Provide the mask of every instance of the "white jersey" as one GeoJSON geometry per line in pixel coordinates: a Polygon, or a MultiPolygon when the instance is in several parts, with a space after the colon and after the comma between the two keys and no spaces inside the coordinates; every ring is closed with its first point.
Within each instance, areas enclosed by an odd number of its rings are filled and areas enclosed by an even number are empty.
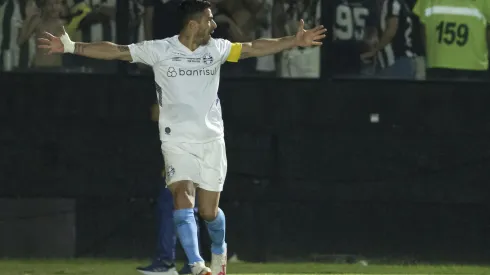
{"type": "Polygon", "coordinates": [[[163,40],[146,41],[130,45],[129,48],[133,61],[143,63],[152,66],[154,71],[157,94],[160,107],[159,127],[161,140],[191,143],[204,143],[224,137],[224,132],[220,102],[217,94],[220,80],[220,67],[229,57],[233,45],[230,41],[222,39],[211,39],[207,45],[201,46],[192,52],[180,42],[177,35],[163,40]]]}

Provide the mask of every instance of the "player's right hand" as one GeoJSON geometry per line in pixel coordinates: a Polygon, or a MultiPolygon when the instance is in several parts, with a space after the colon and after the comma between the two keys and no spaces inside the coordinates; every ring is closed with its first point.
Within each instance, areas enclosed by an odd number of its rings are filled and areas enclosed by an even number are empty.
{"type": "Polygon", "coordinates": [[[62,42],[61,41],[60,37],[57,37],[48,32],[43,32],[44,37],[38,38],[38,44],[39,42],[38,48],[44,49],[48,50],[47,54],[60,53],[64,53],[64,46],[62,42]]]}

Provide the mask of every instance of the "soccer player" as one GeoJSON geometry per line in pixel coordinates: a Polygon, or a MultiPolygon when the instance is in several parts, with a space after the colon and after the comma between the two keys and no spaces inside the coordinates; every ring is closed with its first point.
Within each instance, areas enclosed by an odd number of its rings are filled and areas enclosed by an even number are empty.
{"type": "Polygon", "coordinates": [[[178,237],[187,256],[194,275],[226,275],[225,215],[218,205],[227,170],[227,163],[220,103],[217,95],[219,83],[220,66],[227,61],[236,62],[240,59],[274,54],[291,48],[318,46],[322,44],[319,40],[324,39],[326,30],[322,25],[309,30],[304,30],[304,23],[301,19],[296,35],[277,39],[260,39],[245,43],[235,43],[222,39],[213,39],[211,35],[216,27],[210,7],[212,3],[202,0],[185,0],[181,5],[183,25],[180,34],[163,40],[149,41],[128,45],[118,45],[108,42],[84,43],[71,41],[66,33],[59,37],[46,33],[46,38],[39,38],[41,48],[47,49],[48,53],[70,53],[98,59],[119,60],[144,63],[153,67],[160,112],[159,127],[165,164],[167,184],[173,195],[174,207],[174,221],[178,237]],[[199,214],[206,222],[212,244],[211,249],[212,254],[211,269],[206,266],[199,252],[197,231],[193,208],[196,194],[198,203],[199,214]]]}
{"type": "Polygon", "coordinates": [[[427,60],[427,78],[448,78],[479,79],[487,77],[489,43],[487,35],[488,27],[490,23],[490,1],[486,0],[419,0],[416,4],[413,10],[419,17],[424,26],[422,36],[426,46],[427,60]]]}

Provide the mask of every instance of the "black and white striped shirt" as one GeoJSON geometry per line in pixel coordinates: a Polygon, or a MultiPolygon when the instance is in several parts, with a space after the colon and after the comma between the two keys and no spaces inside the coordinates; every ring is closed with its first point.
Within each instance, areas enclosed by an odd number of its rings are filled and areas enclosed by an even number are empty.
{"type": "Polygon", "coordinates": [[[22,18],[18,2],[14,0],[0,0],[0,71],[9,71],[19,66],[20,53],[20,49],[17,45],[16,38],[17,40],[18,33],[22,23],[22,18]]]}
{"type": "Polygon", "coordinates": [[[26,5],[31,4],[30,1],[8,0],[0,0],[0,71],[8,71],[20,69],[25,69],[29,68],[36,53],[36,44],[34,35],[19,47],[17,43],[17,39],[24,20],[26,20],[26,5]]]}
{"type": "Polygon", "coordinates": [[[380,67],[385,68],[393,65],[399,57],[414,57],[415,55],[413,51],[413,23],[410,15],[410,11],[404,0],[384,0],[381,8],[379,30],[380,39],[387,28],[389,19],[396,17],[398,18],[398,28],[394,37],[390,43],[378,52],[378,56],[377,56],[380,67]]]}

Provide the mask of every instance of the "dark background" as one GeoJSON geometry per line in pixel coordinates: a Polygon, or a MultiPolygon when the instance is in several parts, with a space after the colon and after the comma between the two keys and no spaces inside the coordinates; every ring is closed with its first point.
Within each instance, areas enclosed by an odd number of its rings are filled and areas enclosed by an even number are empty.
{"type": "MultiPolygon", "coordinates": [[[[342,254],[361,255],[370,258],[430,262],[487,263],[490,256],[489,184],[490,180],[490,120],[488,83],[466,82],[416,82],[361,80],[276,80],[223,79],[219,92],[223,107],[229,168],[222,206],[227,214],[230,247],[244,260],[261,261],[310,259],[323,255],[342,254]],[[373,123],[370,119],[373,114],[379,114],[379,123],[373,123]]],[[[0,241],[0,256],[21,257],[44,256],[150,257],[154,247],[155,218],[153,202],[161,185],[162,160],[157,125],[150,120],[150,105],[156,101],[151,78],[144,76],[116,76],[33,74],[6,74],[0,74],[0,123],[0,229],[11,233],[0,241]],[[22,202],[38,206],[43,217],[57,220],[64,231],[59,233],[39,225],[40,216],[19,214],[22,202]],[[28,226],[36,232],[28,239],[23,231],[14,229],[28,226]],[[41,246],[39,235],[44,243],[57,243],[66,248],[63,253],[57,245],[41,246]],[[7,239],[16,241],[14,246],[7,239]]]]}

